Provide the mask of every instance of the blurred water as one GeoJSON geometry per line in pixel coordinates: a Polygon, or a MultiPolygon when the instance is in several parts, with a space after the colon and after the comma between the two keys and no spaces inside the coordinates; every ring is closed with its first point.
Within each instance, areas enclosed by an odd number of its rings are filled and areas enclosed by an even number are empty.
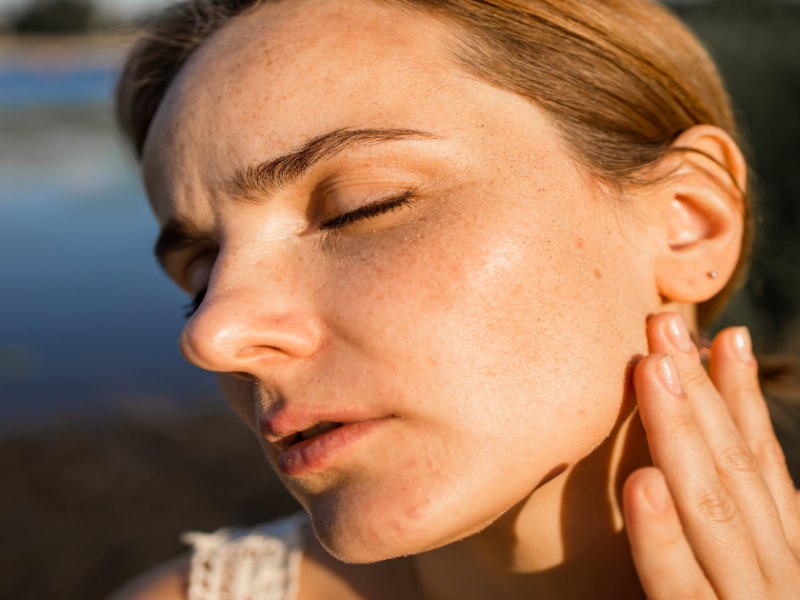
{"type": "Polygon", "coordinates": [[[101,103],[106,103],[111,94],[117,73],[115,69],[101,65],[75,69],[33,69],[17,66],[10,66],[0,71],[0,108],[4,109],[25,108],[47,106],[78,106],[101,103]]]}
{"type": "Polygon", "coordinates": [[[0,67],[0,433],[73,416],[169,403],[192,404],[210,396],[214,388],[213,378],[188,365],[178,354],[177,340],[182,323],[181,305],[188,300],[157,268],[151,249],[157,228],[147,206],[133,161],[128,158],[114,128],[109,98],[114,79],[114,69],[93,67],[48,72],[0,67]]]}

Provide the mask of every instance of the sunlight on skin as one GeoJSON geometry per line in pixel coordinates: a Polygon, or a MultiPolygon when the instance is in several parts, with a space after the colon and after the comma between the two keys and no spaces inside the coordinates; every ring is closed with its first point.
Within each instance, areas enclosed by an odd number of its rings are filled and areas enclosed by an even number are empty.
{"type": "MultiPolygon", "coordinates": [[[[340,560],[361,563],[439,549],[379,567],[406,577],[412,565],[428,598],[492,598],[572,593],[575,598],[612,590],[614,599],[641,596],[625,534],[620,529],[619,495],[625,476],[649,461],[641,423],[620,427],[635,405],[629,378],[635,360],[649,352],[644,323],[649,315],[676,308],[693,323],[693,304],[716,295],[731,275],[739,253],[742,216],[714,164],[699,157],[673,157],[687,164],[676,182],[629,194],[623,207],[580,171],[545,115],[526,100],[465,75],[452,66],[443,26],[382,4],[339,0],[270,5],[224,28],[195,53],[171,87],[154,120],[142,159],[148,195],[161,224],[178,218],[208,239],[169,253],[164,262],[172,278],[191,294],[209,285],[205,299],[180,339],[184,355],[198,366],[223,373],[219,380],[231,405],[255,432],[282,422],[276,413],[339,412],[353,416],[329,421],[384,420],[325,467],[282,478],[310,513],[321,544],[340,560]],[[318,136],[345,129],[415,130],[430,136],[355,146],[315,164],[303,178],[243,201],[231,183],[237,172],[292,150],[318,136]],[[322,230],[318,224],[366,204],[409,191],[408,204],[336,230],[322,230]],[[706,278],[711,265],[720,277],[706,278]]],[[[366,577],[312,549],[305,563],[301,597],[311,598],[322,580],[366,577]]],[[[687,133],[683,142],[738,161],[731,139],[711,127],[687,133]]],[[[279,451],[259,434],[266,453],[277,469],[279,451]]]]}

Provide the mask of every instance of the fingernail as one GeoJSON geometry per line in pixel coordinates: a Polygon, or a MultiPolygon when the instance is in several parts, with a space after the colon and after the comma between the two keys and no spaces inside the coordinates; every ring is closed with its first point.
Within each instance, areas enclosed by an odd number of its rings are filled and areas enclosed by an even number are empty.
{"type": "Polygon", "coordinates": [[[682,387],[676,366],[672,357],[667,355],[656,363],[656,372],[663,385],[671,392],[676,395],[681,395],[682,391],[682,387]]]}
{"type": "Polygon", "coordinates": [[[671,343],[681,352],[690,352],[692,348],[692,342],[688,331],[682,318],[678,314],[674,314],[667,320],[666,327],[666,333],[671,343]]]}
{"type": "Polygon", "coordinates": [[[738,327],[733,334],[733,347],[736,354],[740,361],[748,363],[752,361],[753,357],[752,350],[752,344],[748,329],[745,327],[738,327]]]}
{"type": "Polygon", "coordinates": [[[670,505],[671,499],[663,477],[653,477],[642,487],[643,496],[654,512],[664,512],[670,505]]]}

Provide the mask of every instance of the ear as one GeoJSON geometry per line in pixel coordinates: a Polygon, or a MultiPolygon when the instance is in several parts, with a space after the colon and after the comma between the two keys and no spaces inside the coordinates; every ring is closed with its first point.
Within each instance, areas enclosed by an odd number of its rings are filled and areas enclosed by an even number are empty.
{"type": "Polygon", "coordinates": [[[702,125],[686,131],[673,144],[674,148],[687,150],[671,153],[662,160],[667,164],[658,166],[668,169],[666,182],[656,192],[661,218],[656,225],[662,232],[652,238],[658,246],[655,250],[655,281],[660,295],[667,302],[694,304],[706,301],[721,291],[734,273],[740,255],[744,225],[744,204],[742,195],[747,185],[747,166],[741,150],[729,135],[717,127],[702,125]]]}

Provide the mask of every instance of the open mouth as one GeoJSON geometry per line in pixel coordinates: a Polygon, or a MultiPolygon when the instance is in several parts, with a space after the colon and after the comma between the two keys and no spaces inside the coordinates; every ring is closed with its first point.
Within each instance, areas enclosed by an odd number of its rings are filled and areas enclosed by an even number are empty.
{"type": "Polygon", "coordinates": [[[343,423],[331,422],[323,422],[309,428],[286,437],[278,442],[277,444],[281,450],[287,449],[300,442],[311,439],[326,432],[342,427],[343,423]]]}
{"type": "Polygon", "coordinates": [[[299,433],[302,440],[306,440],[314,437],[320,434],[337,428],[342,426],[344,424],[340,423],[327,422],[318,424],[299,433]]]}
{"type": "Polygon", "coordinates": [[[322,422],[278,439],[272,438],[271,442],[278,450],[277,462],[279,470],[288,477],[300,477],[322,472],[332,467],[346,456],[351,455],[363,440],[387,424],[391,420],[385,417],[341,422],[322,422]]]}

